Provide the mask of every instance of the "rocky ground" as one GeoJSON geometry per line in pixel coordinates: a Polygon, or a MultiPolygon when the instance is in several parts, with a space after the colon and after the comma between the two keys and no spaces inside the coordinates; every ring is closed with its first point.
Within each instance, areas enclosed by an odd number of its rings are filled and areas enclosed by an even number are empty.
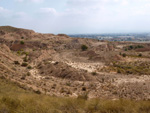
{"type": "Polygon", "coordinates": [[[48,95],[63,96],[77,97],[81,95],[87,94],[89,98],[99,98],[114,99],[124,98],[140,100],[150,100],[150,67],[149,62],[150,64],[150,49],[149,51],[150,44],[125,42],[115,42],[101,41],[93,39],[71,38],[66,35],[62,34],[57,35],[49,34],[43,34],[37,33],[31,30],[21,29],[8,26],[2,26],[0,29],[0,76],[13,81],[19,83],[21,88],[28,89],[32,89],[38,93],[43,93],[48,95]],[[83,45],[86,46],[84,49],[83,45]]]}

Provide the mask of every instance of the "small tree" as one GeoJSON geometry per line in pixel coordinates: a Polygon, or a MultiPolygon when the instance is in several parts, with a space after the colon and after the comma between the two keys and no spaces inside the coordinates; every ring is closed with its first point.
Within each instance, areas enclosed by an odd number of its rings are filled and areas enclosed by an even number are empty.
{"type": "Polygon", "coordinates": [[[85,51],[89,48],[85,45],[82,45],[81,47],[82,51],[85,51]]]}
{"type": "Polygon", "coordinates": [[[121,55],[124,57],[126,57],[126,54],[124,53],[121,55]]]}
{"type": "Polygon", "coordinates": [[[28,62],[28,61],[27,57],[24,57],[23,60],[24,62],[28,62]]]}
{"type": "Polygon", "coordinates": [[[129,47],[130,50],[134,48],[133,47],[131,44],[129,47]]]}
{"type": "Polygon", "coordinates": [[[142,57],[142,54],[141,53],[137,56],[142,57]]]}
{"type": "Polygon", "coordinates": [[[28,69],[32,69],[32,67],[30,65],[26,68],[28,69]]]}
{"type": "Polygon", "coordinates": [[[24,45],[24,41],[20,41],[20,44],[24,45]]]}
{"type": "Polygon", "coordinates": [[[125,48],[125,52],[126,51],[129,49],[125,48]]]}

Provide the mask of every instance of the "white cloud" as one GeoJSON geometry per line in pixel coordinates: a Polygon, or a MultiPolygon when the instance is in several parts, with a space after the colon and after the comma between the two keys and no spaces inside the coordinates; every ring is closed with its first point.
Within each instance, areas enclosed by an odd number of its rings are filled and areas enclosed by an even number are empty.
{"type": "Polygon", "coordinates": [[[9,12],[9,10],[2,7],[0,7],[0,13],[7,12],[9,12]]]}
{"type": "Polygon", "coordinates": [[[149,29],[150,29],[149,25],[150,15],[150,0],[54,0],[56,1],[48,0],[15,0],[15,1],[24,3],[29,2],[24,5],[29,5],[28,3],[31,3],[30,7],[25,7],[21,9],[20,10],[18,5],[14,6],[14,10],[16,10],[16,12],[14,11],[10,12],[9,10],[5,9],[2,7],[0,7],[0,19],[2,20],[0,23],[13,23],[13,25],[24,26],[34,29],[37,31],[42,32],[52,32],[56,33],[60,32],[75,33],[83,33],[98,32],[96,33],[103,32],[111,32],[127,30],[137,30],[142,28],[149,29]],[[40,3],[38,4],[33,4],[35,3],[40,3]],[[59,3],[57,2],[60,1],[59,3]],[[34,6],[34,11],[33,9],[34,6]],[[6,18],[1,18],[4,17],[6,18]]]}
{"type": "Polygon", "coordinates": [[[123,0],[122,3],[122,5],[128,5],[129,4],[128,0],[123,0]]]}
{"type": "Polygon", "coordinates": [[[2,7],[0,7],[0,18],[6,18],[11,16],[12,11],[9,10],[2,7]]]}
{"type": "Polygon", "coordinates": [[[58,14],[56,10],[53,8],[40,8],[40,13],[44,13],[57,15],[58,14]]]}
{"type": "Polygon", "coordinates": [[[27,19],[29,17],[28,14],[27,14],[24,12],[17,12],[12,14],[13,18],[22,19],[27,19]]]}

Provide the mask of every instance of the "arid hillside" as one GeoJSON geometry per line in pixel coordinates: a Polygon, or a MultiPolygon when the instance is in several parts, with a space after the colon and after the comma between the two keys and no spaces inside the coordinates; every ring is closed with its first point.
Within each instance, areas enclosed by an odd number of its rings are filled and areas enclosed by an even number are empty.
{"type": "Polygon", "coordinates": [[[94,98],[111,99],[115,100],[120,98],[140,100],[150,100],[150,44],[148,43],[119,42],[100,41],[94,39],[72,38],[64,34],[60,34],[56,35],[52,34],[45,34],[37,33],[32,30],[28,30],[24,29],[16,28],[9,26],[2,26],[0,29],[0,76],[4,78],[12,81],[19,84],[24,89],[31,89],[38,93],[42,93],[48,95],[53,95],[61,97],[67,96],[72,97],[76,97],[87,94],[89,98],[94,98]]]}

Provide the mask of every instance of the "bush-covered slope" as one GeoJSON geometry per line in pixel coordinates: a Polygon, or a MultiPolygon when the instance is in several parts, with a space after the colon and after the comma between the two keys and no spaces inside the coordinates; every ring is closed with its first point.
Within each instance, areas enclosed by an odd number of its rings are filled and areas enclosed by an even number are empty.
{"type": "Polygon", "coordinates": [[[83,98],[87,96],[81,96],[76,99],[74,98],[67,98],[53,97],[40,94],[37,94],[31,91],[27,91],[22,89],[16,84],[4,79],[0,79],[0,113],[149,113],[150,111],[150,101],[140,101],[122,100],[118,100],[114,101],[110,100],[103,100],[103,101],[98,99],[86,100],[87,99],[83,98]]]}

